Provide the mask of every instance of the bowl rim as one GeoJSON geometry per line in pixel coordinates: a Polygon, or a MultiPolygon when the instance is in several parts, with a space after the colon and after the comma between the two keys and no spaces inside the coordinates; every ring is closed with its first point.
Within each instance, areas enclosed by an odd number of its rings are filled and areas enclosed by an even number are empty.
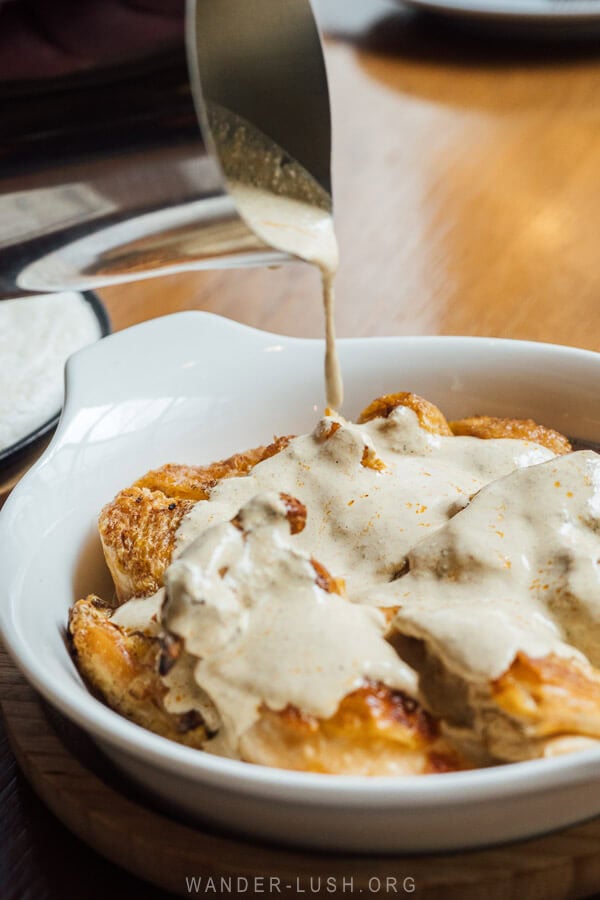
{"type": "MultiPolygon", "coordinates": [[[[5,598],[0,604],[0,632],[7,650],[21,671],[48,702],[98,740],[127,755],[168,772],[176,767],[177,773],[198,781],[218,782],[232,791],[313,804],[325,801],[335,806],[411,806],[417,801],[423,807],[536,793],[541,789],[559,789],[567,785],[600,778],[600,746],[557,757],[531,760],[460,772],[433,774],[427,777],[334,775],[278,769],[220,757],[172,742],[129,721],[94,697],[83,684],[48,683],[41,664],[20,635],[10,615],[11,599],[5,598]]],[[[187,311],[147,321],[112,335],[77,352],[68,362],[66,400],[58,429],[45,452],[12,492],[0,514],[0,533],[13,506],[41,466],[47,465],[60,445],[62,435],[77,408],[70,400],[76,370],[88,356],[104,354],[113,343],[135,340],[144,329],[164,327],[167,320],[176,328],[186,320],[202,318],[204,326],[231,329],[247,337],[275,337],[283,344],[323,344],[322,339],[296,338],[256,329],[211,313],[187,311]]],[[[471,336],[433,335],[342,338],[339,345],[414,344],[448,346],[454,344],[511,349],[521,352],[545,352],[583,360],[600,368],[600,352],[542,342],[471,336]]]]}

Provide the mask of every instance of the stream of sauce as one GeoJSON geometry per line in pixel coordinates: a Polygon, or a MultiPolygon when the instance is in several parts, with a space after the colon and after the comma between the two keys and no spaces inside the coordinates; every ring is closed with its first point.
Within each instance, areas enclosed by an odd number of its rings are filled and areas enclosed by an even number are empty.
{"type": "Polygon", "coordinates": [[[243,216],[258,236],[268,245],[317,267],[321,275],[326,340],[325,377],[327,406],[339,410],[343,401],[343,385],[335,338],[334,305],[334,280],[338,265],[338,250],[329,195],[302,165],[291,158],[278,146],[245,120],[221,107],[213,106],[210,112],[211,128],[230,192],[243,216]]]}

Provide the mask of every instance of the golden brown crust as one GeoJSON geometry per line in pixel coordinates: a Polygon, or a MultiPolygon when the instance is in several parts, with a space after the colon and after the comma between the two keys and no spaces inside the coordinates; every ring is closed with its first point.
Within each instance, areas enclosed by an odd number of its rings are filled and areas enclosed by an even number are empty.
{"type": "Polygon", "coordinates": [[[484,439],[507,438],[531,441],[541,445],[558,455],[566,454],[572,450],[571,444],[565,436],[554,430],[540,425],[530,419],[524,420],[486,416],[477,416],[455,421],[449,423],[452,433],[457,436],[470,436],[484,439]]]}
{"type": "Polygon", "coordinates": [[[285,493],[280,493],[280,497],[286,508],[286,512],[291,534],[294,535],[302,532],[305,528],[307,516],[307,511],[306,507],[300,500],[285,493]]]}
{"type": "Polygon", "coordinates": [[[161,587],[164,573],[171,560],[175,544],[176,532],[183,518],[198,500],[207,498],[212,487],[221,479],[245,475],[257,464],[281,451],[290,441],[291,437],[280,437],[268,446],[262,446],[203,467],[168,464],[143,476],[133,486],[122,491],[100,513],[98,526],[106,561],[114,582],[119,602],[153,593],[161,587]]]}
{"type": "Polygon", "coordinates": [[[433,715],[445,723],[447,731],[478,765],[527,759],[572,750],[581,741],[600,740],[600,673],[588,664],[575,659],[551,655],[535,659],[519,652],[505,673],[496,680],[472,682],[448,670],[439,656],[422,641],[393,633],[389,639],[400,655],[419,675],[420,692],[425,706],[433,715]]]}
{"type": "Polygon", "coordinates": [[[558,735],[581,735],[600,738],[600,674],[589,665],[584,665],[575,660],[552,655],[541,658],[532,658],[520,652],[508,671],[492,684],[492,695],[499,708],[520,721],[532,736],[546,737],[558,735]]]}
{"type": "Polygon", "coordinates": [[[105,559],[114,581],[118,600],[122,603],[132,597],[149,595],[156,592],[162,584],[164,572],[170,561],[174,550],[176,532],[182,519],[193,506],[193,501],[176,499],[167,496],[161,491],[136,486],[123,491],[102,510],[99,520],[99,528],[105,559]]]}
{"type": "Polygon", "coordinates": [[[206,731],[197,714],[172,715],[165,710],[163,700],[166,690],[157,673],[162,646],[158,639],[138,632],[129,632],[110,621],[112,609],[98,597],[91,595],[74,604],[70,612],[68,627],[72,652],[80,673],[88,685],[108,706],[134,722],[160,735],[192,747],[201,747],[206,738],[206,731]]]}
{"type": "Polygon", "coordinates": [[[361,459],[361,465],[366,468],[370,468],[376,471],[381,471],[386,468],[384,461],[379,457],[373,449],[365,445],[361,459]]]}
{"type": "Polygon", "coordinates": [[[204,466],[197,466],[174,464],[168,464],[147,473],[134,484],[133,488],[146,488],[153,491],[161,491],[168,497],[179,499],[200,500],[207,499],[211,489],[220,479],[246,475],[255,465],[279,452],[287,446],[292,438],[291,436],[283,436],[275,439],[271,444],[235,454],[223,460],[204,466]]]}
{"type": "Polygon", "coordinates": [[[310,561],[316,574],[316,584],[327,593],[334,593],[340,596],[344,596],[345,592],[345,580],[341,578],[334,578],[325,566],[312,557],[310,561]]]}
{"type": "MultiPolygon", "coordinates": [[[[277,712],[263,706],[258,720],[241,741],[245,761],[287,768],[342,774],[423,774],[464,768],[465,764],[454,749],[440,736],[437,724],[413,699],[373,681],[344,697],[334,716],[325,720],[303,714],[293,706],[277,712]]],[[[69,617],[69,631],[72,649],[79,671],[91,689],[113,709],[140,725],[174,741],[198,748],[202,747],[209,736],[196,714],[173,715],[165,710],[163,702],[166,690],[158,672],[163,644],[158,638],[127,630],[109,621],[113,610],[94,595],[74,604],[69,617]]]]}
{"type": "MultiPolygon", "coordinates": [[[[415,700],[380,683],[368,682],[343,698],[334,716],[324,720],[305,714],[291,706],[276,712],[263,705],[257,721],[242,738],[241,753],[246,761],[279,767],[342,774],[421,774],[465,768],[464,762],[440,735],[437,723],[415,700]]],[[[165,687],[161,677],[178,659],[182,643],[128,630],[111,621],[112,609],[93,595],[75,604],[70,613],[69,630],[73,652],[80,672],[93,691],[114,709],[139,724],[161,735],[190,746],[202,747],[209,735],[194,715],[171,715],[164,707],[165,687]]],[[[315,574],[315,583],[325,592],[340,592],[340,585],[320,562],[311,559],[315,574]]],[[[304,524],[306,510],[295,497],[283,495],[291,528],[304,524]]]]}
{"type": "MultiPolygon", "coordinates": [[[[183,517],[195,501],[208,498],[212,487],[222,478],[246,475],[255,465],[279,452],[287,446],[292,437],[276,438],[272,444],[253,449],[203,467],[168,464],[143,476],[132,487],[121,492],[100,514],[99,528],[106,559],[114,581],[119,602],[155,591],[161,586],[164,572],[172,557],[176,532],[183,517]]],[[[451,423],[454,433],[484,438],[509,437],[534,441],[558,453],[567,453],[571,446],[565,437],[530,420],[517,420],[488,417],[474,417],[451,423]]],[[[398,406],[406,406],[416,412],[422,427],[433,433],[448,435],[452,433],[446,419],[436,406],[408,391],[378,397],[361,414],[358,421],[365,422],[380,416],[386,417],[398,406]]],[[[383,463],[366,447],[361,464],[376,469],[382,469],[383,463]]],[[[330,437],[340,425],[334,422],[323,437],[330,437]]]]}
{"type": "Polygon", "coordinates": [[[377,682],[369,682],[346,696],[333,716],[325,720],[303,714],[292,706],[278,712],[262,707],[260,718],[242,739],[242,754],[246,761],[283,768],[334,774],[390,775],[395,774],[426,774],[465,768],[465,762],[439,733],[438,724],[414,700],[377,682]]]}
{"type": "MultiPolygon", "coordinates": [[[[242,755],[246,761],[278,767],[337,774],[423,774],[467,768],[467,761],[439,732],[438,722],[412,698],[372,681],[344,697],[333,717],[324,720],[305,714],[290,706],[278,712],[262,707],[259,719],[242,739],[242,755]]],[[[126,630],[109,621],[113,609],[93,595],[75,604],[70,613],[69,627],[72,649],[79,670],[91,689],[113,709],[145,728],[180,743],[200,749],[208,738],[205,729],[196,713],[176,715],[167,712],[162,702],[166,691],[158,673],[165,643],[154,637],[126,630]]],[[[492,698],[499,712],[518,724],[522,748],[508,758],[542,755],[555,739],[570,736],[600,738],[600,677],[590,667],[552,655],[538,660],[519,654],[509,671],[491,685],[492,698]]],[[[498,730],[490,748],[497,751],[498,730]]]]}
{"type": "Polygon", "coordinates": [[[384,395],[372,401],[360,414],[357,420],[358,424],[363,424],[375,418],[386,418],[397,408],[401,406],[408,407],[416,413],[421,427],[431,433],[450,436],[452,433],[446,419],[438,407],[421,397],[411,392],[399,392],[392,394],[384,395]]]}

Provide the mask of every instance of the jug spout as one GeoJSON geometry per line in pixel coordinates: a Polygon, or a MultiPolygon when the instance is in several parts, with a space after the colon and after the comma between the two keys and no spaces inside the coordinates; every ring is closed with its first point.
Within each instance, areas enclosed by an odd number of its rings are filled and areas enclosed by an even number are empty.
{"type": "MultiPolygon", "coordinates": [[[[219,137],[211,131],[210,108],[216,104],[249,121],[304,167],[330,196],[330,117],[327,84],[320,38],[309,0],[189,0],[186,10],[174,0],[165,3],[164,28],[155,22],[159,0],[151,0],[153,26],[128,35],[123,25],[108,48],[101,40],[53,66],[27,68],[0,60],[0,94],[3,98],[3,134],[0,140],[0,298],[70,289],[79,290],[190,269],[278,264],[290,258],[261,239],[240,213],[221,167],[219,137]]],[[[80,0],[76,22],[69,25],[68,40],[77,40],[77,23],[89,43],[90,22],[102,19],[97,32],[113,27],[106,19],[118,6],[98,0],[80,0]]],[[[62,46],[61,0],[45,7],[45,34],[62,46]]],[[[13,22],[21,2],[0,5],[0,31],[9,6],[13,22]]]]}

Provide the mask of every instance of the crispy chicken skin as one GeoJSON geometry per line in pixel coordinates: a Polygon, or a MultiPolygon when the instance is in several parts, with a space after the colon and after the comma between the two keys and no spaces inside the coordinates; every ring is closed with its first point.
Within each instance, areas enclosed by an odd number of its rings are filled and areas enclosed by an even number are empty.
{"type": "Polygon", "coordinates": [[[289,443],[290,437],[279,437],[269,445],[256,448],[204,467],[169,464],[147,473],[130,487],[120,492],[101,512],[99,519],[99,530],[106,562],[114,582],[118,602],[122,603],[131,598],[152,594],[161,587],[163,575],[172,558],[176,532],[182,519],[197,501],[208,497],[210,489],[219,479],[245,475],[258,463],[276,454],[289,443]]]}
{"type": "Polygon", "coordinates": [[[492,684],[491,692],[498,709],[510,716],[524,732],[528,738],[543,739],[541,745],[542,751],[547,739],[571,735],[583,736],[600,739],[600,673],[588,665],[553,655],[534,659],[520,652],[509,670],[492,684]]]}
{"type": "Polygon", "coordinates": [[[484,439],[509,438],[532,441],[545,447],[557,455],[564,455],[572,450],[571,444],[565,436],[552,429],[539,425],[530,419],[522,420],[484,416],[478,416],[450,422],[450,428],[453,434],[459,436],[471,436],[484,439]]]}
{"type": "Polygon", "coordinates": [[[410,775],[452,771],[466,768],[465,759],[440,735],[438,723],[414,700],[377,682],[369,682],[345,697],[332,717],[323,721],[303,714],[293,707],[277,712],[263,708],[259,719],[242,739],[242,755],[247,761],[275,767],[333,774],[386,775],[410,775]]]}
{"type": "Polygon", "coordinates": [[[228,458],[205,466],[195,466],[172,464],[167,464],[158,469],[149,471],[132,486],[136,488],[144,488],[154,491],[160,491],[170,498],[195,501],[207,499],[211,489],[220,479],[245,475],[258,463],[273,456],[285,448],[291,439],[291,436],[283,436],[275,439],[271,444],[235,454],[228,458]]]}
{"type": "Polygon", "coordinates": [[[176,532],[182,519],[195,503],[191,500],[171,498],[159,490],[151,490],[146,487],[131,487],[123,491],[102,510],[99,520],[99,527],[105,559],[115,584],[117,599],[121,603],[133,597],[145,596],[156,592],[161,585],[164,572],[170,562],[174,549],[176,532]]]}
{"type": "MultiPolygon", "coordinates": [[[[305,715],[293,707],[275,711],[262,706],[258,720],[242,738],[241,755],[245,761],[282,768],[337,774],[422,774],[466,768],[465,761],[439,733],[438,723],[415,701],[378,683],[369,683],[344,698],[335,714],[326,721],[305,715]]],[[[158,638],[127,630],[109,621],[112,609],[92,595],[75,603],[70,613],[69,630],[72,650],[80,672],[91,690],[113,709],[137,724],[162,736],[191,747],[202,748],[208,736],[200,718],[194,713],[175,715],[166,711],[162,702],[166,691],[159,675],[160,660],[163,649],[158,638]]]]}
{"type": "Polygon", "coordinates": [[[444,435],[469,436],[485,439],[508,438],[531,441],[540,444],[559,456],[573,450],[567,438],[555,430],[539,425],[531,419],[522,420],[487,416],[477,416],[449,422],[435,405],[415,394],[408,392],[401,392],[380,397],[371,402],[360,414],[357,421],[361,424],[380,417],[386,418],[399,406],[408,407],[416,413],[422,428],[434,434],[444,435]]]}
{"type": "MultiPolygon", "coordinates": [[[[258,720],[242,739],[242,758],[249,762],[283,768],[338,774],[424,774],[465,769],[465,757],[440,735],[439,723],[413,699],[372,681],[345,697],[333,717],[321,721],[290,706],[280,712],[263,707],[258,720]]],[[[600,676],[591,669],[557,657],[535,659],[520,653],[509,670],[490,686],[494,708],[488,707],[482,737],[491,758],[508,760],[545,755],[561,738],[578,736],[600,739],[600,676]]],[[[166,690],[158,674],[164,647],[158,638],[127,630],[109,621],[113,609],[93,594],[75,604],[70,613],[69,629],[72,651],[79,669],[90,689],[113,709],[138,724],[158,734],[191,747],[201,748],[208,735],[197,713],[175,715],[165,711],[163,700],[166,690]]]]}
{"type": "Polygon", "coordinates": [[[204,724],[196,713],[173,715],[165,710],[163,700],[166,690],[159,676],[159,667],[162,648],[160,639],[135,631],[128,631],[110,621],[113,609],[94,594],[75,603],[70,612],[68,630],[72,653],[82,676],[91,690],[111,708],[138,724],[160,735],[192,747],[200,747],[206,738],[204,724]]]}
{"type": "Polygon", "coordinates": [[[397,408],[401,406],[408,407],[416,413],[421,427],[430,433],[451,436],[452,432],[445,417],[438,407],[416,394],[408,392],[400,392],[395,394],[384,395],[372,401],[360,414],[357,420],[358,424],[363,424],[375,418],[386,418],[397,408]]]}

